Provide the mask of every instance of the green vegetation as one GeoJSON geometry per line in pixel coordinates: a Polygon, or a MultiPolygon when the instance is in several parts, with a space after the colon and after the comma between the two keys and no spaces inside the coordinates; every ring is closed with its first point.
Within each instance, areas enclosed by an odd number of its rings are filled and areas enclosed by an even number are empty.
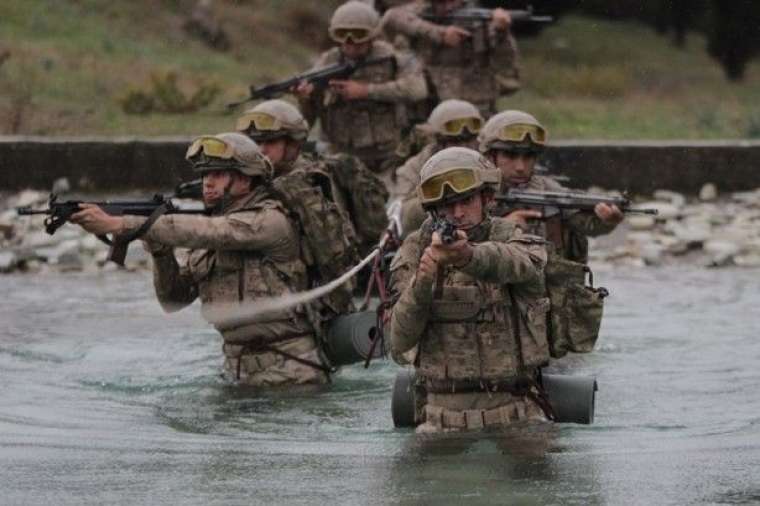
{"type": "MultiPolygon", "coordinates": [[[[4,0],[0,29],[0,134],[79,135],[189,135],[228,130],[234,125],[234,116],[226,113],[224,104],[245,97],[248,83],[259,84],[285,77],[309,66],[310,59],[326,44],[325,21],[331,14],[326,2],[297,0],[217,0],[216,12],[232,43],[232,50],[219,53],[187,35],[181,28],[192,0],[132,0],[123,3],[100,0],[4,0]],[[176,76],[171,98],[190,101],[199,90],[220,90],[193,103],[192,110],[211,98],[211,104],[193,113],[126,114],[121,105],[138,91],[151,93],[156,76],[176,76]]],[[[658,139],[733,138],[760,137],[760,72],[757,65],[750,66],[742,83],[727,83],[719,66],[705,54],[703,37],[689,36],[686,50],[677,49],[645,25],[567,16],[535,38],[522,39],[524,89],[502,101],[501,106],[529,110],[547,124],[554,138],[658,139]]]]}

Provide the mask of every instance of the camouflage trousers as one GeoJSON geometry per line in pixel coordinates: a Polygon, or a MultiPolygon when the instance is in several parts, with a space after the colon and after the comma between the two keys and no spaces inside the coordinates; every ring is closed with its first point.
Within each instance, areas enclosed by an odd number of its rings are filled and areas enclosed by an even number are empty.
{"type": "Polygon", "coordinates": [[[504,392],[490,393],[477,392],[473,393],[445,394],[429,394],[424,410],[425,422],[417,427],[417,433],[450,432],[505,427],[515,422],[534,421],[546,422],[547,418],[542,409],[535,401],[528,397],[520,395],[514,395],[504,392]]]}
{"type": "MultiPolygon", "coordinates": [[[[243,346],[224,343],[225,360],[224,364],[225,372],[241,384],[260,387],[270,387],[286,385],[323,384],[329,381],[328,373],[292,359],[273,351],[266,351],[246,353],[241,354],[243,346]]],[[[313,337],[300,337],[276,343],[271,346],[277,349],[306,361],[322,364],[316,342],[313,337]]]]}

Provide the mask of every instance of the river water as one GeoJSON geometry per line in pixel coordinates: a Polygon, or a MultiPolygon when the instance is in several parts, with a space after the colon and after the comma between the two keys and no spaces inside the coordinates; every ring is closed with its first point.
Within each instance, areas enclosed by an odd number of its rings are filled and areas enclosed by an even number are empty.
{"type": "Polygon", "coordinates": [[[760,271],[664,268],[597,272],[597,280],[610,289],[602,335],[594,354],[566,357],[555,367],[576,374],[596,374],[600,387],[595,424],[519,428],[504,435],[420,438],[410,430],[394,430],[390,416],[390,388],[398,367],[390,363],[375,363],[366,371],[358,365],[344,369],[324,392],[260,395],[227,385],[220,377],[220,338],[200,319],[197,305],[173,315],[163,315],[154,298],[149,272],[1,277],[0,334],[0,504],[475,504],[760,504],[760,271]]]}

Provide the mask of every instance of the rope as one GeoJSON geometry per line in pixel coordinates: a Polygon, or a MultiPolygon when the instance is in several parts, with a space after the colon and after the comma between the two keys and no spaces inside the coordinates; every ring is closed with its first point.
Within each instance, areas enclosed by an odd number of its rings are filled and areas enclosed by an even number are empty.
{"type": "Polygon", "coordinates": [[[260,316],[272,312],[285,310],[323,297],[347,282],[368,264],[374,260],[384,248],[392,234],[384,234],[383,238],[373,250],[361,261],[338,278],[326,284],[307,291],[267,298],[263,298],[243,304],[225,305],[215,305],[209,308],[206,314],[209,320],[215,324],[224,323],[224,325],[240,325],[250,322],[260,316]]]}

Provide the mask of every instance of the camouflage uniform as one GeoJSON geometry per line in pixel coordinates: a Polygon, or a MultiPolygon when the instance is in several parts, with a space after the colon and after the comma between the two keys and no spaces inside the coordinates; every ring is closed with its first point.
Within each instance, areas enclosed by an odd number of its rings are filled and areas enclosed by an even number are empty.
{"type": "Polygon", "coordinates": [[[410,158],[400,167],[396,170],[393,189],[391,197],[401,199],[402,204],[401,213],[401,223],[404,234],[408,234],[420,227],[427,215],[420,204],[416,194],[416,189],[420,181],[420,173],[426,161],[436,153],[448,146],[458,145],[465,146],[474,140],[483,121],[481,114],[475,106],[465,101],[450,99],[439,103],[430,114],[425,125],[421,125],[419,129],[434,136],[434,140],[423,147],[420,152],[410,158]],[[468,132],[458,124],[461,130],[453,129],[447,132],[447,125],[459,121],[474,121],[477,127],[469,126],[473,131],[468,132]]]}
{"type": "MultiPolygon", "coordinates": [[[[560,256],[569,260],[586,263],[588,255],[588,238],[609,233],[617,226],[603,221],[593,212],[585,212],[562,210],[559,215],[545,220],[529,220],[527,232],[546,238],[555,246],[554,251],[560,256]]],[[[544,128],[533,116],[521,111],[503,111],[489,119],[480,134],[480,151],[485,154],[495,149],[523,152],[531,152],[537,155],[543,148],[543,143],[537,144],[528,136],[519,141],[506,141],[498,139],[498,131],[505,126],[525,125],[542,129],[544,128]]],[[[568,189],[550,177],[534,174],[527,183],[519,185],[516,189],[528,191],[552,191],[557,192],[578,191],[568,189]]],[[[514,209],[496,205],[491,209],[494,216],[505,216],[514,209]]],[[[500,192],[506,192],[510,186],[504,179],[500,192]]]]}
{"type": "MultiPolygon", "coordinates": [[[[554,244],[556,253],[564,258],[584,263],[588,260],[588,237],[594,237],[611,233],[617,225],[607,223],[602,220],[593,212],[584,212],[568,210],[561,210],[560,215],[546,220],[529,220],[527,232],[548,239],[554,244]]],[[[549,176],[533,175],[527,183],[514,188],[527,191],[545,191],[560,192],[577,191],[568,189],[549,176]]],[[[491,213],[495,216],[504,216],[513,210],[499,206],[494,206],[491,213]]],[[[504,184],[501,191],[505,192],[510,188],[504,184]]]]}
{"type": "MultiPolygon", "coordinates": [[[[266,186],[260,185],[248,194],[228,202],[211,216],[170,215],[160,217],[142,237],[154,258],[154,285],[160,303],[166,311],[176,311],[190,304],[199,296],[203,316],[220,331],[224,340],[225,369],[242,383],[257,386],[272,386],[286,384],[324,383],[329,380],[326,372],[306,363],[322,364],[312,324],[304,309],[277,311],[243,324],[217,319],[219,305],[232,305],[304,290],[308,288],[307,268],[301,259],[301,240],[281,204],[270,197],[266,186]],[[192,249],[180,266],[172,250],[176,247],[192,249]]],[[[127,233],[138,229],[146,218],[128,216],[124,218],[127,233]]],[[[236,135],[256,147],[252,141],[239,134],[223,134],[215,137],[231,141],[236,135]]]]}
{"type": "MultiPolygon", "coordinates": [[[[547,258],[542,239],[524,235],[510,223],[498,218],[485,218],[481,224],[467,232],[473,248],[473,257],[464,267],[449,266],[440,271],[434,282],[416,276],[421,258],[432,235],[429,221],[405,239],[391,266],[390,291],[395,300],[390,319],[392,353],[396,360],[403,363],[411,351],[418,376],[423,381],[428,394],[424,412],[425,423],[418,428],[418,432],[445,431],[501,426],[520,420],[546,420],[534,382],[538,368],[549,361],[549,350],[546,331],[546,313],[549,307],[542,282],[542,270],[547,258]]],[[[438,161],[434,156],[426,167],[438,161]]]]}
{"type": "Polygon", "coordinates": [[[409,47],[421,60],[434,88],[430,92],[437,95],[439,100],[458,98],[475,104],[486,118],[496,111],[496,101],[500,95],[509,94],[519,89],[519,70],[517,45],[509,30],[497,31],[488,23],[462,26],[473,34],[458,47],[449,47],[444,44],[443,39],[446,27],[420,18],[421,13],[432,12],[430,2],[416,2],[390,9],[383,15],[382,28],[389,40],[396,40],[401,37],[408,39],[403,45],[409,47]]]}
{"type": "Polygon", "coordinates": [[[328,177],[331,185],[331,198],[350,220],[354,232],[360,243],[359,247],[360,253],[367,254],[377,244],[388,225],[388,219],[385,210],[385,204],[388,199],[388,190],[376,175],[370,172],[358,158],[344,154],[323,156],[302,154],[294,163],[291,170],[302,170],[307,173],[320,173],[328,177]]]}
{"type": "Polygon", "coordinates": [[[281,159],[275,163],[275,177],[298,171],[308,174],[316,174],[324,176],[329,182],[329,188],[324,189],[325,197],[335,203],[354,228],[349,235],[357,237],[360,243],[359,251],[365,254],[376,245],[388,224],[385,208],[385,204],[388,198],[388,191],[378,177],[367,169],[357,157],[343,154],[324,156],[310,153],[305,155],[301,150],[308,131],[308,124],[297,108],[281,100],[268,100],[245,112],[238,120],[238,130],[245,133],[255,141],[285,137],[298,145],[298,157],[294,160],[281,159]]]}
{"type": "MultiPolygon", "coordinates": [[[[356,156],[372,171],[378,173],[386,172],[383,163],[394,158],[395,151],[401,140],[402,131],[409,127],[405,104],[424,99],[427,95],[427,87],[419,63],[411,55],[401,56],[389,43],[379,40],[371,40],[371,47],[366,59],[390,57],[388,61],[360,68],[350,76],[350,80],[368,83],[368,98],[358,100],[345,100],[329,90],[315,90],[307,100],[301,100],[301,109],[311,125],[319,118],[323,134],[331,146],[332,151],[346,153],[356,156]]],[[[313,68],[318,69],[345,61],[340,47],[335,47],[320,55],[313,68]]],[[[341,7],[357,7],[358,2],[350,2],[341,7]]],[[[375,33],[378,26],[368,27],[375,33]]],[[[332,21],[339,15],[337,10],[332,21]]]]}

